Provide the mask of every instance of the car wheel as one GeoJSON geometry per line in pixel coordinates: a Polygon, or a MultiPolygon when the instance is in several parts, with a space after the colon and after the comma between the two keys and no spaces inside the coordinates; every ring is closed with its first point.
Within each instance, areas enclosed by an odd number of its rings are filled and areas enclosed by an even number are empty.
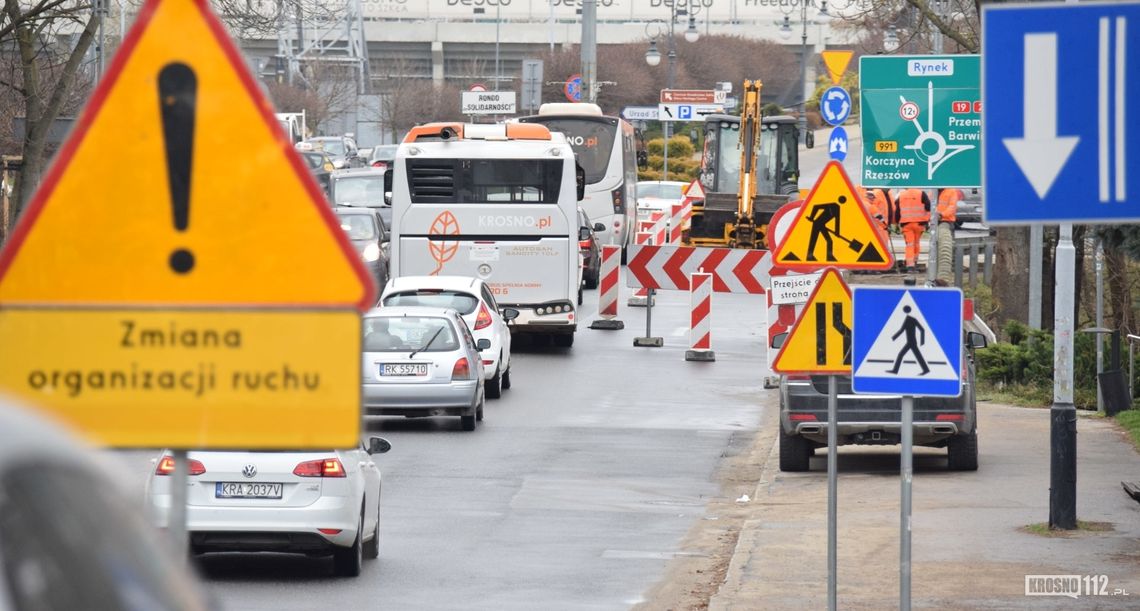
{"type": "MultiPolygon", "coordinates": [[[[478,413],[478,407],[470,409],[470,414],[464,414],[460,416],[461,426],[462,431],[475,431],[478,413]]],[[[482,402],[478,405],[481,406],[482,402]]]]}
{"type": "Polygon", "coordinates": [[[373,531],[371,540],[367,541],[363,543],[363,558],[376,559],[379,555],[380,529],[379,491],[377,497],[377,508],[376,523],[373,531]]]}
{"type": "MultiPolygon", "coordinates": [[[[494,377],[485,382],[485,394],[487,398],[496,399],[501,398],[502,382],[502,375],[501,370],[497,368],[494,377]]],[[[502,363],[502,357],[501,354],[499,362],[502,363]]]]}
{"type": "Polygon", "coordinates": [[[583,303],[584,297],[584,289],[581,287],[579,287],[578,292],[577,301],[577,305],[582,305],[583,303]]]}
{"type": "Polygon", "coordinates": [[[953,436],[948,443],[948,466],[950,470],[959,471],[976,471],[978,467],[978,451],[977,434],[976,430],[968,434],[953,436]]]}
{"type": "Polygon", "coordinates": [[[600,269],[595,267],[592,271],[588,270],[585,279],[585,287],[588,289],[597,289],[599,285],[600,269]]]}
{"type": "Polygon", "coordinates": [[[507,369],[504,373],[502,379],[502,389],[506,390],[511,388],[511,370],[509,364],[507,369]]]}
{"type": "Polygon", "coordinates": [[[787,434],[781,425],[779,432],[779,462],[780,470],[786,472],[801,472],[809,470],[810,457],[814,454],[814,448],[808,440],[798,435],[787,434]]]}
{"type": "Polygon", "coordinates": [[[334,551],[334,564],[335,572],[338,576],[347,577],[355,577],[360,574],[363,558],[362,532],[364,527],[363,510],[362,510],[355,539],[351,547],[347,548],[339,548],[334,551]]]}
{"type": "Polygon", "coordinates": [[[556,347],[569,348],[573,346],[575,334],[571,333],[567,333],[565,334],[557,334],[553,336],[553,342],[556,347]]]}

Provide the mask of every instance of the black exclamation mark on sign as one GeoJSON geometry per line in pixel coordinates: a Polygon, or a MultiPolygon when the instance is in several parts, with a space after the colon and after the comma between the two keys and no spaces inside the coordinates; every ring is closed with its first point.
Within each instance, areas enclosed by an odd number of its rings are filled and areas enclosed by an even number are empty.
{"type": "MultiPolygon", "coordinates": [[[[173,62],[163,67],[159,74],[158,88],[167,164],[169,189],[172,203],[174,227],[180,232],[188,229],[189,219],[190,193],[197,85],[196,75],[190,67],[183,63],[173,62]]],[[[170,253],[169,264],[172,270],[185,275],[193,269],[195,261],[193,254],[187,249],[179,248],[170,253]]]]}

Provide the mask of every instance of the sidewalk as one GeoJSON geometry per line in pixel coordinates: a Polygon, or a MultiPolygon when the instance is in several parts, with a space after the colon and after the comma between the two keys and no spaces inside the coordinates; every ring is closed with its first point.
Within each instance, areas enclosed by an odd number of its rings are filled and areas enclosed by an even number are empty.
{"type": "MultiPolygon", "coordinates": [[[[1140,477],[1140,457],[1111,421],[1082,417],[1078,424],[1078,518],[1112,524],[1111,532],[1083,532],[1065,537],[1046,537],[1021,531],[1023,526],[1048,520],[1049,462],[1049,410],[1012,407],[979,402],[980,470],[973,473],[948,472],[944,449],[916,448],[913,494],[912,600],[915,608],[967,609],[988,608],[1140,608],[1140,504],[1125,495],[1119,482],[1140,477]],[[1025,574],[1107,575],[1109,589],[1126,588],[1130,596],[1065,598],[1025,596],[1025,574]]],[[[826,450],[819,450],[809,473],[780,473],[774,434],[761,434],[756,443],[771,444],[768,460],[754,494],[750,516],[743,526],[724,581],[709,603],[712,610],[775,609],[823,609],[827,607],[826,450]]],[[[838,601],[840,609],[898,609],[899,541],[899,509],[898,446],[839,448],[838,601]]],[[[762,433],[777,427],[775,410],[766,410],[762,433]]]]}

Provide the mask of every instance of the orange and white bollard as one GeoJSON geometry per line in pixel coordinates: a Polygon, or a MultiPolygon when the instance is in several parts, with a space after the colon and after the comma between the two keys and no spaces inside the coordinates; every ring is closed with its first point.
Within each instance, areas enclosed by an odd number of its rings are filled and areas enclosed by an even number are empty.
{"type": "Polygon", "coordinates": [[[621,250],[620,246],[607,245],[602,247],[599,287],[599,312],[600,318],[592,322],[590,329],[615,330],[624,329],[624,322],[618,319],[619,273],[621,250]]]}
{"type": "Polygon", "coordinates": [[[699,272],[690,275],[691,314],[690,323],[690,349],[686,351],[685,361],[715,361],[715,354],[711,348],[711,318],[712,274],[699,272]]]}
{"type": "Polygon", "coordinates": [[[669,235],[669,239],[668,243],[671,245],[681,245],[683,232],[690,222],[692,211],[692,203],[672,204],[671,213],[669,235]]]}
{"type": "MultiPolygon", "coordinates": [[[[639,221],[639,230],[635,235],[635,244],[653,244],[652,222],[646,221],[639,221]]],[[[635,290],[629,299],[627,305],[633,307],[646,307],[649,299],[649,294],[648,289],[643,287],[635,290]]]]}
{"type": "Polygon", "coordinates": [[[654,236],[652,244],[661,245],[667,244],[667,222],[664,211],[656,211],[651,213],[650,217],[652,225],[651,231],[654,233],[654,236]]]}

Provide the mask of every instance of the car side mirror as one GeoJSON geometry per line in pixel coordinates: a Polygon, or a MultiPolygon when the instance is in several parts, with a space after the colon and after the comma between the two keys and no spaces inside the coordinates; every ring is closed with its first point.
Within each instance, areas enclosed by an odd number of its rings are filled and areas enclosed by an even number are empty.
{"type": "Polygon", "coordinates": [[[578,236],[578,240],[580,241],[589,240],[591,231],[589,227],[580,227],[578,236]]]}
{"type": "Polygon", "coordinates": [[[501,308],[501,315],[504,320],[509,321],[513,320],[519,317],[520,313],[519,309],[511,308],[501,308]]]}
{"type": "Polygon", "coordinates": [[[384,201],[385,205],[390,206],[392,205],[392,194],[389,190],[389,192],[385,192],[384,197],[384,201]]]}
{"type": "Polygon", "coordinates": [[[600,222],[596,222],[593,226],[593,231],[596,232],[603,232],[606,230],[606,226],[600,222]]]}
{"type": "Polygon", "coordinates": [[[477,339],[476,346],[480,352],[491,348],[491,344],[490,340],[485,338],[477,339]]]}
{"type": "Polygon", "coordinates": [[[392,191],[393,179],[393,171],[390,167],[385,169],[383,178],[384,190],[387,194],[392,191]]]}
{"type": "Polygon", "coordinates": [[[391,450],[392,447],[390,442],[381,437],[370,437],[367,452],[369,455],[373,455],[386,453],[391,450]]]}
{"type": "Polygon", "coordinates": [[[986,337],[982,333],[974,332],[968,332],[967,337],[969,346],[974,349],[987,347],[988,343],[986,337]]]}
{"type": "Polygon", "coordinates": [[[813,131],[806,131],[805,138],[805,147],[809,149],[814,148],[815,140],[813,131]]]}
{"type": "Polygon", "coordinates": [[[773,337],[772,342],[772,347],[777,349],[782,348],[787,337],[788,333],[779,333],[773,337]]]}

